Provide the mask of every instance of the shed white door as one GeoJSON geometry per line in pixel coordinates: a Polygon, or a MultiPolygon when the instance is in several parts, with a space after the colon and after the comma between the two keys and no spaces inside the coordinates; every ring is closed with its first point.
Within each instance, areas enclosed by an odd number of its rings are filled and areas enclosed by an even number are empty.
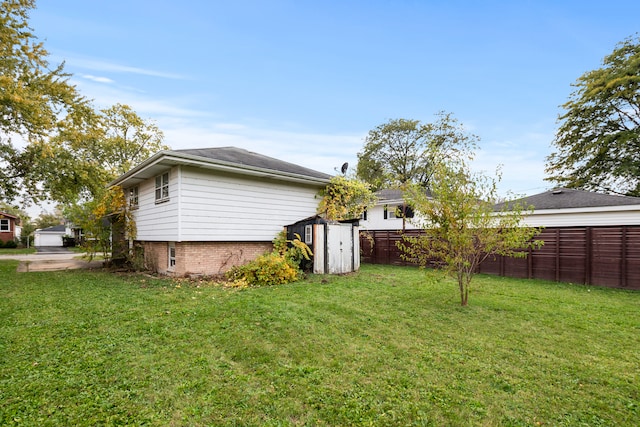
{"type": "Polygon", "coordinates": [[[328,264],[329,274],[337,274],[346,273],[354,271],[353,259],[354,255],[353,228],[351,224],[329,224],[327,227],[327,234],[326,239],[328,258],[328,264]]]}
{"type": "Polygon", "coordinates": [[[40,247],[59,247],[63,246],[63,240],[61,234],[52,234],[38,233],[35,237],[35,246],[40,247]]]}

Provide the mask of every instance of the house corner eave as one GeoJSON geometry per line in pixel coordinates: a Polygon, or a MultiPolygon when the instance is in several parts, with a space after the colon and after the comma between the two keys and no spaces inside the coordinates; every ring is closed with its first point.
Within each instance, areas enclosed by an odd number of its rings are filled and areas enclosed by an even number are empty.
{"type": "Polygon", "coordinates": [[[107,187],[118,186],[127,187],[137,184],[158,174],[163,170],[180,165],[195,167],[209,170],[237,174],[257,178],[272,179],[322,187],[330,183],[330,178],[321,178],[249,166],[214,160],[172,151],[161,151],[109,183],[107,187]]]}

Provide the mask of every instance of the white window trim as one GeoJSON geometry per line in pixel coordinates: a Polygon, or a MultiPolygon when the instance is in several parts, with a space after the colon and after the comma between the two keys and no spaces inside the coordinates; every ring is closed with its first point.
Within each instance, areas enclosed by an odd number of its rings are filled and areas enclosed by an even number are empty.
{"type": "Polygon", "coordinates": [[[167,267],[168,271],[173,271],[175,270],[176,262],[176,251],[175,242],[169,242],[168,247],[168,263],[167,267]]]}
{"type": "Polygon", "coordinates": [[[9,232],[11,231],[11,227],[10,220],[5,218],[1,219],[0,220],[0,232],[9,232]],[[6,228],[2,225],[6,223],[6,228]]]}
{"type": "Polygon", "coordinates": [[[128,189],[128,197],[129,207],[133,209],[138,208],[139,206],[139,186],[135,186],[128,189]]]}
{"type": "Polygon", "coordinates": [[[170,175],[168,171],[155,177],[155,203],[161,203],[169,200],[169,191],[170,175]],[[164,180],[165,175],[167,177],[165,184],[164,180]],[[158,178],[161,181],[159,186],[158,178]]]}
{"type": "Polygon", "coordinates": [[[396,211],[399,207],[396,205],[385,205],[384,208],[384,219],[386,220],[390,220],[398,218],[396,215],[396,211]]]}
{"type": "Polygon", "coordinates": [[[313,225],[305,225],[304,236],[304,243],[308,245],[313,243],[313,225]]]}

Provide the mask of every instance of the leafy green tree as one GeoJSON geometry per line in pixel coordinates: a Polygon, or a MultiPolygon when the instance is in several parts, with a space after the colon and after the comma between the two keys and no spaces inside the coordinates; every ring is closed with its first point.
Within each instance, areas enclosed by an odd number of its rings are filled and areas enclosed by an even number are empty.
{"type": "Polygon", "coordinates": [[[432,123],[423,124],[417,120],[395,119],[381,125],[370,131],[366,138],[364,148],[358,155],[357,176],[370,184],[375,191],[384,188],[397,188],[412,183],[428,187],[434,168],[442,162],[466,155],[475,145],[478,138],[474,135],[467,133],[464,129],[450,113],[441,112],[436,115],[437,119],[432,123]]]}
{"type": "Polygon", "coordinates": [[[69,74],[65,73],[62,64],[51,68],[47,60],[48,54],[27,23],[29,10],[35,7],[35,0],[5,0],[0,3],[0,166],[0,197],[6,200],[14,200],[22,190],[37,192],[37,185],[29,186],[32,181],[25,182],[25,178],[31,177],[37,165],[37,158],[22,150],[19,143],[14,143],[13,138],[21,141],[43,140],[52,132],[57,130],[61,119],[77,110],[86,108],[88,103],[68,81],[69,74]]]}
{"type": "Polygon", "coordinates": [[[556,151],[547,158],[546,179],[567,187],[610,192],[635,196],[640,196],[640,38],[629,38],[617,45],[613,52],[604,58],[602,68],[590,71],[581,76],[574,85],[575,89],[568,102],[563,105],[564,113],[559,117],[560,125],[553,143],[556,151]]]}
{"type": "Polygon", "coordinates": [[[341,175],[337,175],[332,178],[326,188],[321,191],[320,195],[322,198],[317,209],[318,213],[324,215],[325,218],[331,220],[342,220],[359,218],[367,208],[369,208],[375,204],[376,198],[371,189],[369,184],[356,178],[351,178],[341,175]]]}
{"type": "Polygon", "coordinates": [[[102,160],[102,165],[114,178],[125,173],[136,165],[159,151],[169,149],[167,145],[163,144],[163,134],[156,124],[149,120],[145,120],[139,117],[136,112],[127,105],[117,104],[101,111],[102,115],[101,128],[104,134],[103,142],[100,146],[99,156],[102,160]]]}
{"type": "Polygon", "coordinates": [[[162,142],[163,135],[156,125],[139,117],[129,106],[118,104],[98,112],[68,81],[70,74],[64,72],[62,64],[51,68],[47,59],[49,54],[28,25],[29,10],[35,7],[35,0],[5,0],[0,4],[0,198],[11,201],[20,197],[35,201],[47,199],[69,204],[101,196],[107,183],[147,157],[166,147],[162,142]]]}
{"type": "Polygon", "coordinates": [[[41,229],[50,227],[64,224],[65,219],[60,211],[53,213],[47,213],[43,212],[35,219],[34,224],[36,229],[41,229]]]}
{"type": "Polygon", "coordinates": [[[70,114],[63,130],[49,141],[38,144],[31,144],[29,148],[40,160],[39,180],[55,200],[71,204],[101,196],[109,182],[160,150],[169,149],[162,143],[163,133],[153,122],[140,118],[136,112],[126,105],[117,104],[94,114],[86,112],[79,117],[70,114]]]}
{"type": "Polygon", "coordinates": [[[532,239],[541,230],[522,226],[521,222],[526,211],[524,207],[516,203],[505,203],[505,208],[500,212],[494,212],[494,204],[490,201],[496,199],[496,186],[498,180],[478,173],[472,173],[464,160],[450,164],[439,163],[434,169],[430,185],[431,197],[421,187],[414,185],[407,190],[406,199],[416,212],[415,223],[423,230],[419,236],[404,236],[398,247],[403,253],[404,259],[415,262],[422,266],[427,266],[434,262],[441,264],[450,275],[455,278],[459,289],[461,305],[467,306],[471,281],[481,262],[490,256],[499,255],[514,257],[526,257],[525,248],[538,246],[543,243],[532,239]]]}

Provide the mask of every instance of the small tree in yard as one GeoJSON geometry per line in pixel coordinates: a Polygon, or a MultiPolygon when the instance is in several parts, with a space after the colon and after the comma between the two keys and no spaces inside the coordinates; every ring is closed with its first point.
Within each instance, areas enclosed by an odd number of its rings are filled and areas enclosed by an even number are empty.
{"type": "Polygon", "coordinates": [[[543,243],[532,239],[539,233],[540,229],[521,226],[525,207],[512,203],[504,203],[505,208],[500,212],[494,212],[493,201],[497,199],[496,180],[480,174],[472,174],[466,162],[461,161],[455,164],[439,165],[435,168],[430,185],[431,196],[427,196],[423,188],[416,186],[409,188],[405,197],[416,213],[416,218],[421,218],[419,225],[423,232],[418,236],[404,236],[398,247],[403,253],[403,258],[415,262],[424,267],[434,261],[442,264],[444,269],[457,280],[462,305],[467,306],[471,280],[481,262],[490,256],[501,255],[513,257],[525,257],[528,253],[523,250],[532,247],[538,247],[543,243]]]}

